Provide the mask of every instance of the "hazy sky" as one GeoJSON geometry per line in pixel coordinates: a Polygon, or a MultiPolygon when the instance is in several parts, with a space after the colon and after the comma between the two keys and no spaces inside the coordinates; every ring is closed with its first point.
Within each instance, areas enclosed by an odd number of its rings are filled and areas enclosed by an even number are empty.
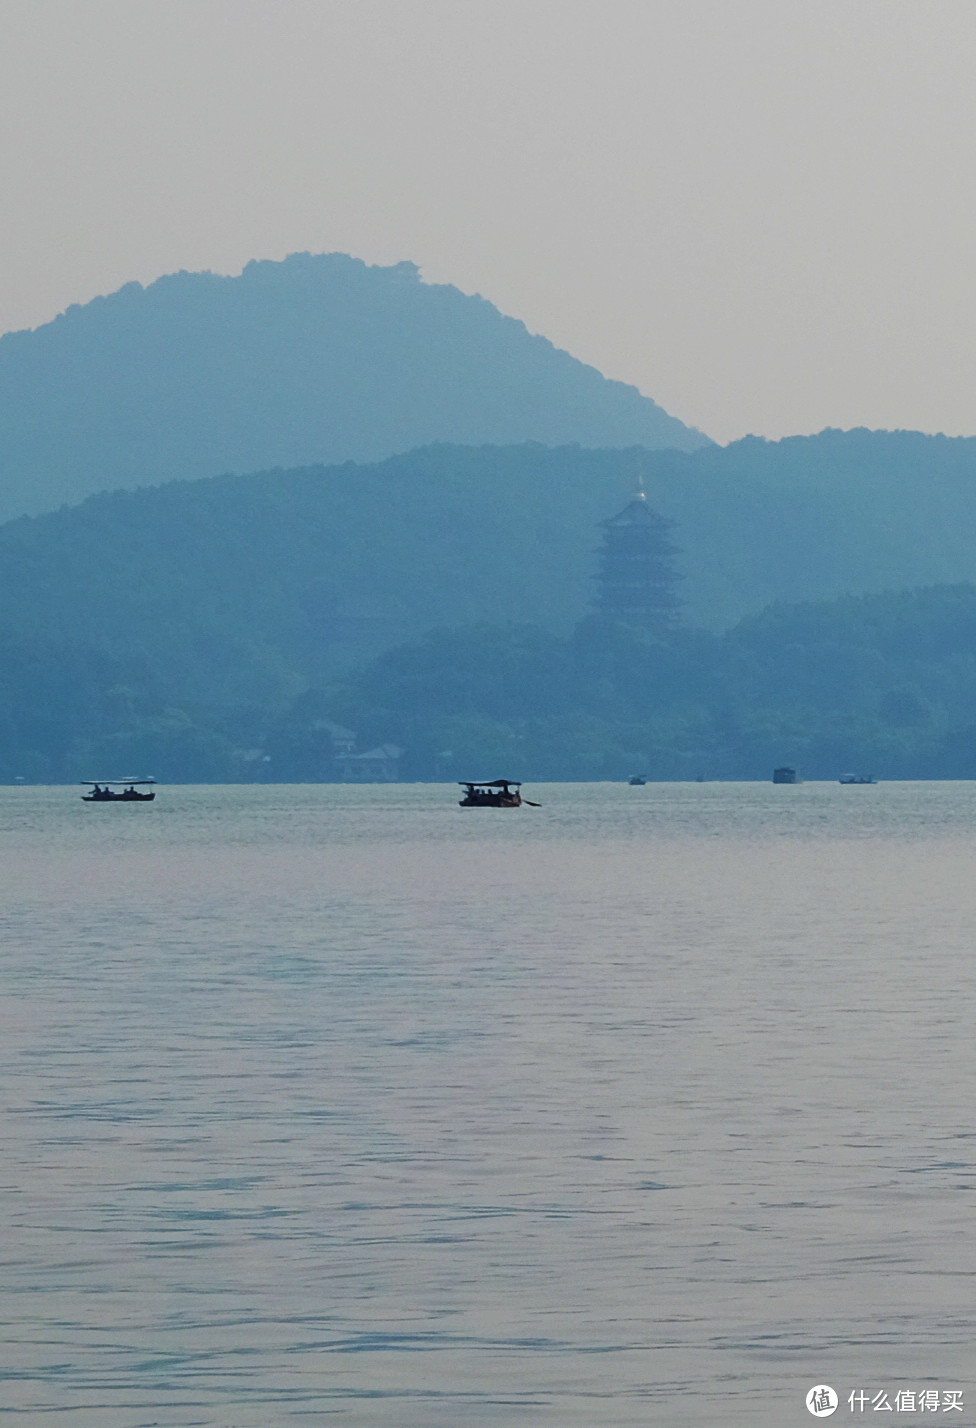
{"type": "Polygon", "coordinates": [[[0,330],[39,325],[73,302],[182,268],[236,273],[250,258],[338,250],[378,263],[415,260],[425,278],[478,293],[608,375],[634,383],[674,414],[723,442],[751,431],[771,436],[861,425],[976,434],[976,3],[972,0],[0,0],[0,160],[5,219],[0,227],[0,330]]]}

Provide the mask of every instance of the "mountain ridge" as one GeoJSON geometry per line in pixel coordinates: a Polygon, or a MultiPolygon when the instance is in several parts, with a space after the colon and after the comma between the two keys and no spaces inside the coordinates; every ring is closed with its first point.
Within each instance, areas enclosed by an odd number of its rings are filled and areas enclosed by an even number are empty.
{"type": "Polygon", "coordinates": [[[536,623],[563,635],[589,610],[602,521],[621,508],[641,481],[650,504],[673,522],[686,617],[718,630],[769,604],[976,580],[976,439],[856,432],[694,452],[552,448],[537,444],[474,448],[437,444],[379,462],[224,475],[93,495],[80,505],[0,525],[0,628],[75,629],[80,638],[96,610],[126,648],[151,637],[154,619],[175,620],[185,630],[209,628],[213,609],[247,608],[250,625],[269,631],[277,618],[332,651],[343,665],[433,628],[487,620],[536,623]],[[138,615],[142,633],[120,633],[138,615]]]}
{"type": "Polygon", "coordinates": [[[966,714],[976,683],[968,652],[976,619],[976,440],[859,431],[695,452],[433,446],[375,463],[227,475],[94,495],[77,506],[0,525],[0,777],[81,776],[96,765],[150,768],[183,778],[243,777],[254,749],[266,750],[281,777],[323,777],[328,754],[303,696],[350,683],[351,697],[319,708],[363,739],[409,747],[411,776],[433,777],[441,750],[495,768],[528,755],[526,721],[537,720],[532,768],[615,778],[644,751],[659,774],[754,776],[771,760],[827,769],[832,760],[900,776],[965,768],[966,714]],[[686,622],[674,632],[671,654],[653,639],[613,633],[592,616],[602,523],[627,503],[640,479],[650,504],[672,521],[686,622]],[[396,709],[405,688],[423,691],[430,708],[404,723],[396,709]],[[452,686],[470,708],[459,725],[441,697],[452,686]],[[941,593],[902,598],[890,592],[935,585],[941,593]]]}
{"type": "Polygon", "coordinates": [[[70,505],[97,491],[260,469],[376,460],[432,443],[509,445],[535,439],[551,446],[697,448],[709,439],[678,421],[633,386],[610,380],[479,297],[448,285],[424,283],[410,262],[380,268],[343,254],[295,254],[281,262],[254,260],[237,276],[182,272],[71,306],[48,324],[0,337],[0,520],[70,505]]]}

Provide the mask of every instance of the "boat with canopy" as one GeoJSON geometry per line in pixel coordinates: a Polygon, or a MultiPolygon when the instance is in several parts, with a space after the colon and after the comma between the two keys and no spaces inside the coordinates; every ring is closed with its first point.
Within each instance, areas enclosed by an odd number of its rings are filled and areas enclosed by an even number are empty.
{"type": "Polygon", "coordinates": [[[521,783],[499,779],[487,782],[465,782],[460,785],[464,790],[464,794],[458,804],[462,807],[489,807],[510,808],[519,807],[522,802],[520,790],[521,783]]]}
{"type": "Polygon", "coordinates": [[[477,782],[473,781],[459,782],[464,792],[459,802],[460,807],[484,807],[513,808],[520,807],[523,803],[533,807],[541,806],[521,796],[521,783],[517,781],[498,779],[493,781],[477,782]]]}

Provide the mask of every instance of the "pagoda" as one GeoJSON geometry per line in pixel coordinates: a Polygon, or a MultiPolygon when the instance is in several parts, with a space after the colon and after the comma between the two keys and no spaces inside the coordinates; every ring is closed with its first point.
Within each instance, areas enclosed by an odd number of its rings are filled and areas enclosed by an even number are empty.
{"type": "Polygon", "coordinates": [[[604,534],[600,552],[594,610],[603,618],[655,632],[663,632],[674,625],[679,605],[675,592],[678,577],[672,565],[677,552],[670,539],[672,524],[647,504],[643,484],[640,480],[634,497],[618,514],[601,523],[604,534]]]}

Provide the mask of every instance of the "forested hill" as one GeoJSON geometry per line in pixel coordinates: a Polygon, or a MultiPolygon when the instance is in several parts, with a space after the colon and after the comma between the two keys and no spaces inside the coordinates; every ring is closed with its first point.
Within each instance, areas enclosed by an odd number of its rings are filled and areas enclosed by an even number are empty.
{"type": "Polygon", "coordinates": [[[720,626],[776,600],[797,601],[976,580],[976,438],[950,438],[905,431],[880,432],[859,429],[772,441],[750,437],[725,447],[708,447],[683,460],[666,453],[648,453],[644,469],[649,501],[677,523],[675,538],[681,548],[690,617],[720,626]]]}
{"type": "Polygon", "coordinates": [[[306,739],[322,744],[314,709],[374,740],[409,747],[411,776],[434,776],[440,751],[450,748],[476,766],[511,767],[501,755],[529,749],[524,720],[543,719],[533,738],[535,776],[617,776],[643,750],[659,773],[761,771],[771,759],[827,769],[850,748],[852,765],[887,747],[875,771],[953,771],[964,766],[939,752],[943,739],[961,739],[972,682],[973,584],[976,580],[976,442],[901,434],[833,433],[779,443],[750,442],[693,453],[435,446],[377,463],[220,477],[95,496],[78,506],[0,526],[0,777],[76,777],[97,764],[185,778],[229,777],[234,760],[266,747],[280,777],[321,777],[325,765],[300,753],[306,739]],[[640,645],[621,647],[604,670],[590,610],[602,523],[628,500],[640,475],[652,504],[673,519],[684,623],[666,660],[640,645]],[[750,615],[771,604],[967,582],[917,603],[906,596],[750,615]],[[347,701],[301,705],[302,698],[346,684],[347,701]],[[290,733],[275,723],[291,707],[306,710],[290,733]],[[750,617],[728,635],[695,633],[695,624],[725,628],[750,617]],[[374,661],[365,684],[355,673],[374,661]],[[531,638],[506,632],[532,626],[531,638]]]}
{"type": "Polygon", "coordinates": [[[621,508],[642,476],[650,503],[673,520],[684,619],[721,629],[775,601],[795,601],[976,580],[976,441],[866,432],[831,433],[772,444],[753,440],[695,453],[433,446],[379,463],[220,477],[100,495],[73,508],[0,526],[0,636],[44,642],[64,640],[147,661],[174,697],[263,698],[272,690],[318,681],[432,629],[479,622],[529,622],[565,636],[590,607],[603,521],[621,508]]]}
{"type": "Polygon", "coordinates": [[[375,268],[342,254],[303,255],[280,262],[252,262],[238,278],[181,272],[144,288],[137,283],[68,311],[46,326],[0,338],[0,519],[55,509],[97,491],[271,467],[372,460],[434,442],[509,444],[532,440],[552,445],[694,449],[707,442],[631,386],[609,380],[481,299],[445,285],[425,284],[411,263],[375,268]]]}

